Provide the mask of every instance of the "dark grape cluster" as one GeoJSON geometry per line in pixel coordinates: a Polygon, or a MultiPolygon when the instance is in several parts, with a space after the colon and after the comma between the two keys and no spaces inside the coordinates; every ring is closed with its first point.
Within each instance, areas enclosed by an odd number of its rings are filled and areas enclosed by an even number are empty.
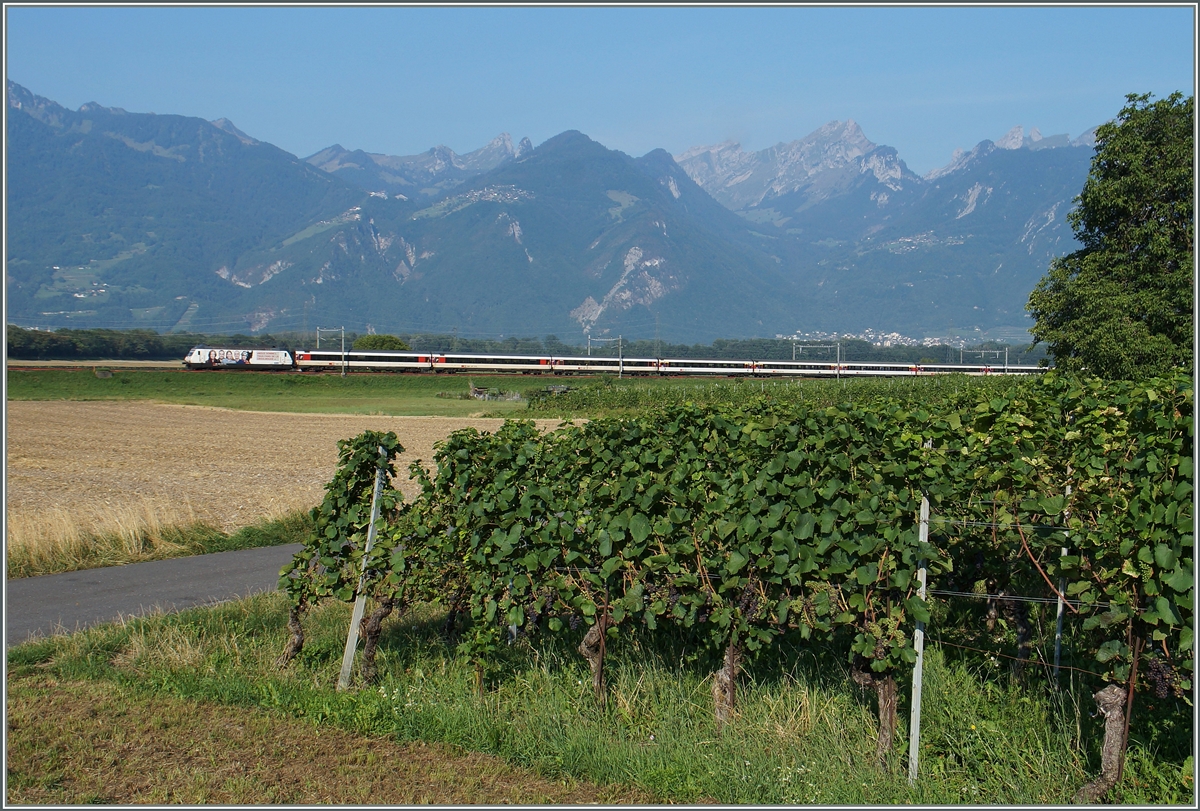
{"type": "Polygon", "coordinates": [[[751,617],[755,615],[757,611],[759,602],[759,596],[757,590],[751,586],[747,586],[742,592],[739,600],[738,607],[743,616],[751,617]]]}
{"type": "Polygon", "coordinates": [[[673,610],[680,599],[680,593],[673,584],[669,587],[668,594],[668,603],[669,609],[673,610]]]}
{"type": "Polygon", "coordinates": [[[1146,674],[1147,681],[1153,686],[1155,696],[1160,699],[1167,698],[1172,692],[1178,696],[1181,692],[1177,684],[1178,680],[1174,668],[1169,660],[1156,656],[1149,659],[1146,674]]]}
{"type": "Polygon", "coordinates": [[[569,617],[568,624],[572,631],[577,630],[581,622],[581,617],[577,614],[573,614],[569,617]]]}

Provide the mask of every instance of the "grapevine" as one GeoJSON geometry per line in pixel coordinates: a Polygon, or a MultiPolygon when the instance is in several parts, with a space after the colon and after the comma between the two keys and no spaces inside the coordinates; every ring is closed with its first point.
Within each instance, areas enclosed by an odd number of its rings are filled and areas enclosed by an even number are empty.
{"type": "MultiPolygon", "coordinates": [[[[1139,645],[1160,652],[1138,676],[1156,691],[1189,696],[1193,671],[1192,394],[1190,377],[1136,384],[1081,380],[1050,373],[1033,381],[959,390],[928,403],[877,394],[857,404],[783,402],[769,398],[735,404],[682,403],[540,433],[531,422],[509,421],[495,433],[459,430],[438,446],[431,470],[413,466],[422,494],[407,505],[389,488],[377,546],[367,562],[367,587],[382,606],[432,600],[470,619],[458,649],[475,663],[481,687],[507,637],[584,631],[600,700],[604,645],[619,643],[623,627],[688,628],[722,663],[713,700],[718,719],[729,719],[738,668],[781,635],[795,633],[803,640],[849,640],[848,658],[856,680],[880,696],[882,760],[895,724],[896,680],[915,660],[913,628],[930,620],[929,604],[916,592],[919,568],[965,591],[979,584],[990,594],[1054,595],[1061,579],[1104,680],[1130,682],[1139,645]],[[921,542],[916,519],[924,497],[939,520],[929,542],[921,542]]],[[[364,503],[382,444],[392,456],[400,446],[393,435],[366,434],[341,444],[339,470],[315,516],[318,532],[283,575],[295,612],[321,597],[353,600],[366,518],[364,503]]]]}

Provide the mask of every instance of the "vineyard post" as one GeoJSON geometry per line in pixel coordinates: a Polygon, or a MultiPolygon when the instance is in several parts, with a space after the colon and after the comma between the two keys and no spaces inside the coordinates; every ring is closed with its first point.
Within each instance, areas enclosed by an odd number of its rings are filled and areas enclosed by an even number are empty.
{"type": "MultiPolygon", "coordinates": [[[[1054,664],[1053,673],[1055,690],[1059,688],[1059,676],[1064,616],[1064,600],[1063,595],[1066,589],[1066,579],[1064,574],[1059,581],[1059,592],[1057,596],[1057,609],[1055,643],[1054,664]]],[[[1068,506],[1063,513],[1063,524],[1069,526],[1069,518],[1070,512],[1068,506]]],[[[1072,490],[1071,485],[1067,484],[1065,488],[1065,495],[1068,503],[1072,490]]],[[[1060,554],[1060,558],[1068,555],[1068,547],[1062,546],[1060,554]]],[[[1070,465],[1067,469],[1068,477],[1070,474],[1070,465]]],[[[1069,530],[1064,530],[1064,534],[1069,534],[1069,530]]]]}
{"type": "Polygon", "coordinates": [[[364,590],[369,554],[375,538],[377,521],[380,509],[379,503],[383,487],[387,455],[384,448],[379,446],[380,461],[377,467],[375,484],[373,493],[369,527],[363,552],[362,569],[358,583],[357,595],[348,633],[337,690],[341,691],[347,689],[351,682],[351,674],[357,643],[359,628],[365,609],[366,596],[364,590]]]}
{"type": "MultiPolygon", "coordinates": [[[[913,671],[912,696],[910,711],[909,772],[908,781],[911,786],[915,783],[918,770],[924,646],[925,624],[917,620],[913,641],[916,658],[913,671]]],[[[929,515],[930,509],[928,498],[923,496],[920,509],[919,542],[922,546],[928,542],[929,515]]],[[[923,602],[926,596],[927,576],[926,562],[923,558],[919,563],[917,576],[919,584],[919,595],[923,602]]]]}

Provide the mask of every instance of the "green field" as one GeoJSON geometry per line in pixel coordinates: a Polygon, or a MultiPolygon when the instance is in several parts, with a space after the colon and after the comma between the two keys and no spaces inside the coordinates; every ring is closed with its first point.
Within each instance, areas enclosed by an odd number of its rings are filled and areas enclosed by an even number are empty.
{"type": "Polygon", "coordinates": [[[402,416],[507,416],[526,411],[526,400],[479,400],[468,397],[471,382],[477,387],[522,393],[544,388],[554,381],[536,376],[497,376],[358,374],[349,375],[254,372],[203,372],[112,369],[112,377],[98,378],[92,371],[51,369],[7,372],[8,400],[145,400],[176,404],[209,406],[242,410],[303,413],[333,413],[402,416]]]}
{"type": "Polygon", "coordinates": [[[111,377],[99,378],[91,370],[47,369],[7,372],[8,400],[143,400],[254,411],[412,416],[479,417],[586,417],[633,412],[651,407],[690,402],[701,404],[741,403],[763,396],[785,402],[827,405],[883,397],[925,401],[981,389],[997,391],[1019,383],[1023,378],[948,376],[914,378],[796,379],[769,380],[689,377],[616,378],[609,375],[569,377],[530,375],[495,375],[358,373],[344,377],[333,373],[197,372],[113,368],[111,377]],[[520,400],[481,400],[468,397],[471,384],[479,388],[519,394],[520,400]],[[546,397],[549,386],[568,386],[571,392],[546,397]]]}

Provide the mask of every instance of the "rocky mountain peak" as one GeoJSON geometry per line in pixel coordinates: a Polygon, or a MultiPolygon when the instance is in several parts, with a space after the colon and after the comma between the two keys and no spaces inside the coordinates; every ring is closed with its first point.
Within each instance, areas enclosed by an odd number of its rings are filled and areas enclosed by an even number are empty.
{"type": "Polygon", "coordinates": [[[1024,144],[1024,139],[1023,128],[1020,124],[1011,129],[1001,138],[993,142],[997,148],[1010,150],[1021,148],[1024,144]]]}
{"type": "Polygon", "coordinates": [[[711,146],[694,147],[674,157],[691,179],[728,207],[738,210],[757,205],[768,199],[792,193],[813,184],[818,176],[829,178],[836,174],[849,173],[854,176],[868,172],[873,173],[879,181],[893,187],[909,171],[891,157],[878,154],[867,167],[863,160],[879,148],[865,136],[855,120],[833,120],[803,138],[755,152],[745,152],[736,141],[727,141],[711,146]]]}
{"type": "Polygon", "coordinates": [[[1093,127],[1083,133],[1077,138],[1071,141],[1071,146],[1081,146],[1094,147],[1096,144],[1096,132],[1099,127],[1093,127]]]}
{"type": "Polygon", "coordinates": [[[64,117],[71,115],[70,111],[53,101],[35,94],[9,79],[6,86],[8,107],[12,109],[21,110],[38,120],[55,127],[63,126],[64,117]]]}
{"type": "MultiPolygon", "coordinates": [[[[509,160],[513,159],[518,156],[519,147],[514,147],[510,134],[504,131],[483,147],[460,157],[460,167],[473,172],[481,172],[490,170],[509,160]]],[[[528,142],[527,137],[522,143],[528,142]]]]}
{"type": "Polygon", "coordinates": [[[960,170],[971,164],[981,157],[993,152],[997,147],[995,143],[989,140],[983,140],[969,152],[957,147],[953,152],[950,162],[944,166],[930,171],[924,177],[924,181],[931,181],[960,170]]]}
{"type": "Polygon", "coordinates": [[[450,166],[460,166],[455,151],[444,145],[439,145],[429,149],[427,153],[432,160],[432,165],[431,170],[435,172],[450,166]]]}
{"type": "MultiPolygon", "coordinates": [[[[236,137],[246,145],[257,145],[259,141],[251,137],[236,127],[229,119],[223,117],[210,122],[216,127],[236,137]]],[[[333,148],[340,150],[340,145],[333,148]]]]}

